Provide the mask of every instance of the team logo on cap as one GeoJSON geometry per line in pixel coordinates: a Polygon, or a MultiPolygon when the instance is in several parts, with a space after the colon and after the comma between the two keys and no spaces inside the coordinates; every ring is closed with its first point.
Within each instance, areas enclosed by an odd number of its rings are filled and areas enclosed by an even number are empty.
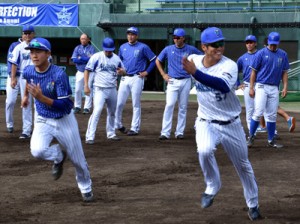
{"type": "Polygon", "coordinates": [[[221,35],[220,31],[221,30],[217,29],[214,31],[217,37],[220,37],[221,35]]]}

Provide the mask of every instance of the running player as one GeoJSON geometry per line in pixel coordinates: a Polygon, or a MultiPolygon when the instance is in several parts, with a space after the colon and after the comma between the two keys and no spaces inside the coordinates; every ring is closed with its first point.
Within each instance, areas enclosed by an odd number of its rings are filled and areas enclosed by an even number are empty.
{"type": "Polygon", "coordinates": [[[250,126],[250,135],[248,141],[248,146],[251,147],[254,141],[254,134],[259,124],[260,118],[264,115],[267,123],[268,137],[268,146],[276,148],[282,148],[283,146],[276,143],[275,134],[277,113],[279,102],[279,87],[281,79],[283,83],[283,88],[280,95],[284,98],[287,94],[288,80],[288,76],[287,72],[289,69],[289,64],[287,54],[286,52],[278,47],[280,40],[280,35],[276,32],[271,32],[268,36],[268,46],[262,49],[257,53],[251,66],[252,70],[250,81],[250,88],[249,93],[250,97],[254,98],[255,103],[255,107],[250,126]]]}
{"type": "Polygon", "coordinates": [[[52,173],[54,180],[59,179],[63,172],[63,165],[68,155],[76,170],[76,180],[84,201],[87,202],[91,201],[93,198],[90,175],[87,163],[84,154],[76,118],[72,111],[73,103],[70,98],[72,93],[67,74],[57,66],[50,63],[48,59],[51,54],[51,46],[47,39],[41,38],[36,38],[31,41],[26,49],[30,50],[30,56],[34,64],[33,66],[28,66],[24,71],[23,76],[27,83],[22,104],[23,108],[28,106],[29,94],[35,98],[35,102],[37,114],[35,121],[34,129],[30,143],[31,153],[34,157],[45,160],[53,161],[52,173]],[[59,144],[50,144],[55,137],[59,144]]]}
{"type": "Polygon", "coordinates": [[[224,51],[224,37],[221,30],[215,27],[211,27],[204,30],[201,35],[201,46],[205,55],[192,55],[183,59],[183,68],[196,80],[195,84],[197,91],[198,107],[198,116],[195,123],[196,133],[196,140],[200,163],[203,173],[206,186],[205,192],[202,194],[201,203],[202,208],[206,208],[211,206],[216,195],[220,191],[221,185],[220,174],[214,154],[217,148],[217,145],[221,144],[232,162],[238,174],[243,186],[246,203],[249,209],[248,213],[250,220],[255,220],[261,218],[258,206],[258,189],[253,170],[250,162],[248,158],[248,150],[246,142],[245,135],[240,118],[241,108],[240,103],[235,93],[235,86],[237,79],[238,71],[237,64],[223,55],[224,51]]]}
{"type": "Polygon", "coordinates": [[[119,52],[119,56],[123,62],[127,73],[126,76],[122,77],[120,83],[118,94],[116,113],[115,128],[121,132],[130,136],[138,135],[140,130],[141,118],[141,96],[144,85],[144,78],[154,69],[155,65],[155,60],[156,56],[149,47],[145,44],[138,41],[138,36],[139,30],[135,27],[131,27],[127,29],[127,38],[128,42],[120,46],[119,52]],[[131,127],[129,131],[123,126],[122,119],[122,114],[127,98],[131,92],[132,105],[133,109],[131,127]],[[149,66],[147,66],[149,62],[149,66]]]}
{"type": "Polygon", "coordinates": [[[166,140],[170,138],[172,126],[173,115],[174,107],[178,99],[178,119],[175,134],[176,139],[184,139],[184,131],[186,123],[186,118],[188,103],[189,94],[191,87],[191,77],[182,67],[181,61],[183,57],[186,57],[192,54],[203,54],[201,51],[194,47],[185,43],[185,30],[181,28],[176,28],[173,33],[173,40],[175,44],[165,47],[159,55],[156,60],[156,65],[159,71],[163,78],[167,82],[166,97],[166,104],[163,117],[162,127],[161,134],[159,138],[161,140],[166,140]],[[168,63],[168,74],[164,70],[162,64],[166,59],[168,63]]]}
{"type": "MultiPolygon", "coordinates": [[[[75,107],[74,109],[74,113],[78,113],[81,111],[82,97],[82,91],[84,87],[84,73],[85,67],[90,57],[96,52],[94,47],[90,44],[90,38],[87,34],[83,33],[80,37],[80,40],[81,44],[75,47],[71,58],[74,63],[76,64],[77,72],[75,78],[75,86],[74,103],[75,107]]],[[[90,113],[92,105],[92,93],[90,96],[86,95],[85,96],[85,100],[83,114],[87,114],[90,113]]],[[[93,73],[91,73],[90,78],[90,82],[89,84],[91,88],[93,77],[93,73]]]]}
{"type": "Polygon", "coordinates": [[[102,43],[103,51],[97,53],[92,56],[89,61],[85,69],[84,76],[85,85],[84,90],[85,94],[90,94],[90,89],[88,86],[88,81],[90,72],[93,71],[95,72],[94,79],[94,95],[93,100],[94,108],[93,112],[90,117],[86,134],[86,144],[94,144],[95,135],[99,119],[100,119],[101,113],[105,103],[107,104],[107,120],[106,127],[107,139],[117,141],[121,139],[115,134],[114,119],[115,121],[115,113],[117,101],[117,75],[122,75],[126,74],[123,63],[119,57],[112,52],[115,50],[115,45],[113,39],[106,37],[102,43]]]}
{"type": "MultiPolygon", "coordinates": [[[[8,60],[11,64],[11,68],[10,77],[8,77],[7,83],[11,88],[8,87],[6,107],[6,112],[9,117],[9,121],[8,122],[7,127],[13,128],[13,121],[12,117],[15,103],[20,89],[21,99],[23,99],[26,83],[23,79],[23,72],[26,66],[33,64],[30,58],[30,50],[25,49],[28,45],[30,41],[34,38],[35,34],[34,26],[28,25],[24,25],[23,28],[22,42],[15,47],[12,53],[10,58],[8,60]]],[[[31,137],[32,127],[32,108],[31,104],[32,98],[30,95],[29,99],[29,103],[28,107],[22,109],[22,118],[23,122],[22,133],[19,138],[22,139],[28,139],[31,137]]],[[[11,131],[11,129],[8,130],[11,131]]]]}

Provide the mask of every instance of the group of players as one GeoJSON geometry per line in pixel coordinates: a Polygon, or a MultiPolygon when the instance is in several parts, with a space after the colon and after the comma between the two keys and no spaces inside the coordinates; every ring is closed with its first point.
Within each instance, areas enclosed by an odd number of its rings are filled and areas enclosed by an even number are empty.
{"type": "MultiPolygon", "coordinates": [[[[201,199],[201,206],[205,208],[210,207],[221,186],[220,175],[214,155],[217,145],[221,144],[235,166],[243,186],[249,217],[253,221],[261,218],[258,206],[258,189],[253,170],[248,157],[248,147],[252,146],[256,130],[262,116],[266,118],[268,133],[268,145],[277,148],[281,147],[275,142],[276,118],[279,100],[279,83],[283,81],[282,98],[287,95],[287,71],[289,67],[287,55],[284,51],[278,48],[280,37],[276,31],[268,35],[268,46],[259,51],[247,46],[256,46],[256,37],[252,35],[246,37],[247,53],[240,58],[237,63],[224,56],[225,42],[221,29],[214,27],[207,28],[201,34],[201,51],[185,43],[185,30],[180,28],[175,29],[173,33],[174,45],[166,46],[157,57],[147,45],[138,41],[139,30],[135,26],[127,29],[127,43],[120,46],[118,55],[114,54],[115,48],[114,40],[108,37],[103,40],[102,45],[103,51],[96,52],[90,44],[88,35],[82,34],[80,38],[81,44],[75,48],[72,58],[77,67],[75,91],[75,107],[70,98],[72,94],[67,74],[50,62],[51,54],[51,45],[47,39],[34,37],[34,26],[27,25],[23,27],[22,39],[8,55],[8,62],[11,67],[7,84],[7,93],[21,90],[23,117],[28,119],[33,116],[25,111],[31,109],[31,96],[35,103],[34,129],[31,137],[31,124],[23,121],[23,131],[20,138],[31,138],[30,150],[34,157],[54,162],[51,173],[56,181],[62,175],[64,162],[68,156],[76,168],[76,179],[84,201],[91,201],[93,197],[90,175],[80,139],[78,125],[74,114],[81,112],[81,90],[90,98],[86,100],[83,113],[91,113],[91,99],[93,99],[93,111],[90,117],[86,134],[86,144],[94,144],[96,129],[102,110],[106,103],[107,111],[106,133],[109,140],[121,140],[114,131],[117,130],[129,136],[139,135],[141,120],[141,96],[145,78],[156,66],[163,78],[167,82],[166,103],[159,140],[168,140],[171,135],[173,110],[178,100],[178,123],[174,134],[176,139],[183,139],[185,126],[189,92],[191,88],[191,80],[193,79],[197,91],[198,107],[197,118],[195,124],[197,149],[206,187],[201,199]],[[238,72],[243,72],[243,85],[249,132],[249,138],[247,143],[240,118],[241,108],[240,103],[235,93],[238,72]],[[122,122],[122,114],[127,98],[131,92],[133,115],[130,129],[125,128],[122,122]],[[164,61],[168,61],[168,74],[163,68],[164,61]],[[53,138],[57,139],[59,144],[50,144],[53,138]],[[117,92],[118,75],[121,77],[117,92]]],[[[12,117],[9,102],[15,102],[16,95],[7,96],[6,107],[8,132],[13,132],[13,123],[7,118],[12,117]]],[[[295,118],[288,118],[289,130],[293,131],[295,127],[295,118]]]]}

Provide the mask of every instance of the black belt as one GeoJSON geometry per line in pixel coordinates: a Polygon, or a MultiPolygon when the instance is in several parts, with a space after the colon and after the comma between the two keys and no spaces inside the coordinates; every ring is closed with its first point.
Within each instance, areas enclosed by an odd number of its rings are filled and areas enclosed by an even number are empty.
{"type": "Polygon", "coordinates": [[[135,74],[137,73],[133,74],[126,74],[126,76],[132,77],[138,74],[135,74]]]}
{"type": "Polygon", "coordinates": [[[240,117],[238,116],[237,115],[234,119],[226,121],[212,120],[208,120],[201,118],[200,117],[200,121],[208,121],[208,122],[217,124],[222,125],[227,125],[233,122],[238,118],[240,117]]]}

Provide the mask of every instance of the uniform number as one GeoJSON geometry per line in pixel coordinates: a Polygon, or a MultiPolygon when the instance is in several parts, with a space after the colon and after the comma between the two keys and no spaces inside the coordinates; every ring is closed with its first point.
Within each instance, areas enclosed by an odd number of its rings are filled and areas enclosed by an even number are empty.
{"type": "Polygon", "coordinates": [[[216,94],[215,92],[215,97],[217,101],[221,101],[226,99],[226,94],[227,93],[223,94],[219,92],[217,92],[216,94]]]}

